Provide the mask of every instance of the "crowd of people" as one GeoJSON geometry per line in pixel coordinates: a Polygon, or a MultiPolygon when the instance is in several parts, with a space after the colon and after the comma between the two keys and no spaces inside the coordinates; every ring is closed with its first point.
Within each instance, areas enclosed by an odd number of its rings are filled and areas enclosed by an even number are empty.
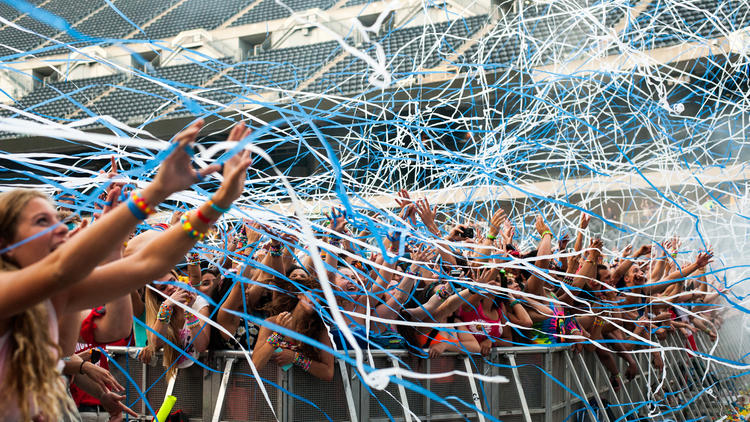
{"type": "MultiPolygon", "coordinates": [[[[122,387],[107,368],[106,345],[132,346],[142,362],[153,363],[159,354],[168,380],[197,359],[202,351],[231,349],[252,351],[252,363],[259,369],[266,365],[295,366],[324,381],[333,379],[335,354],[355,348],[402,349],[427,359],[449,352],[487,357],[492,347],[563,344],[598,354],[616,390],[639,373],[632,351],[647,352],[656,371],[664,369],[658,342],[672,330],[689,338],[698,329],[713,337],[722,320],[722,287],[705,274],[714,254],[709,250],[693,253],[683,250],[678,238],[611,251],[587,229],[591,216],[584,212],[577,227],[557,227],[554,233],[544,215],[534,216],[533,249],[523,250],[513,222],[525,216],[509,216],[498,206],[492,216],[453,226],[426,198],[411,198],[406,189],[395,193],[393,208],[364,211],[343,203],[319,221],[296,215],[254,219],[248,210],[225,215],[247,187],[246,171],[252,159],[243,151],[223,163],[221,185],[211,198],[194,209],[173,211],[168,222],[155,222],[156,207],[174,193],[188,188],[220,168],[217,164],[195,171],[189,150],[203,124],[199,121],[175,137],[174,146],[151,183],[137,191],[117,182],[106,183],[97,216],[81,215],[69,195],[55,203],[37,190],[13,190],[0,194],[0,264],[0,363],[2,420],[77,420],[81,415],[100,414],[114,420],[135,412],[123,405],[122,387]],[[625,360],[627,371],[620,375],[617,359],[625,360]],[[345,324],[335,322],[333,308],[339,310],[345,324]],[[330,283],[335,298],[325,294],[324,283],[330,283]],[[572,248],[568,237],[563,232],[575,233],[572,248]]],[[[229,141],[239,141],[249,134],[245,125],[236,124],[229,135],[229,141]]]]}

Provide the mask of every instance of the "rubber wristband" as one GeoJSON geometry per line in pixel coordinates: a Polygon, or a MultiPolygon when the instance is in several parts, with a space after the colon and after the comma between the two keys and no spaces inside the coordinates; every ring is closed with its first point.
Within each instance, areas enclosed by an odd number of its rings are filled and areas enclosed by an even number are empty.
{"type": "Polygon", "coordinates": [[[548,234],[552,237],[554,237],[553,233],[551,232],[553,231],[548,230],[544,231],[541,235],[542,239],[546,234],[548,234]]]}
{"type": "Polygon", "coordinates": [[[221,214],[223,214],[231,210],[229,209],[231,208],[227,208],[225,209],[221,208],[212,201],[214,200],[209,200],[208,202],[213,210],[221,214]]]}
{"type": "Polygon", "coordinates": [[[487,235],[486,238],[490,240],[496,240],[496,236],[491,235],[487,235]]]}
{"type": "Polygon", "coordinates": [[[129,209],[136,219],[141,220],[145,220],[147,216],[143,211],[142,212],[131,198],[127,202],[128,209],[129,209]]]}
{"type": "Polygon", "coordinates": [[[83,371],[83,367],[87,361],[83,360],[79,368],[79,373],[83,375],[85,375],[83,371]]]}
{"type": "Polygon", "coordinates": [[[209,218],[202,214],[202,213],[199,208],[197,208],[195,213],[196,217],[201,221],[208,225],[210,225],[212,224],[212,220],[209,219],[209,218]]]}

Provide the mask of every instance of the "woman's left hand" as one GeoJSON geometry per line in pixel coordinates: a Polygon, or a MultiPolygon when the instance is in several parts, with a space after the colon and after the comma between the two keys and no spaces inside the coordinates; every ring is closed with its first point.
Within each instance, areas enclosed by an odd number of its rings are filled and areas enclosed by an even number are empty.
{"type": "Polygon", "coordinates": [[[139,415],[122,403],[126,396],[118,395],[112,392],[107,392],[100,398],[101,406],[109,413],[110,417],[109,422],[118,422],[123,420],[123,411],[136,419],[139,415]]]}
{"type": "Polygon", "coordinates": [[[282,351],[274,354],[272,358],[279,366],[284,366],[290,364],[292,364],[295,358],[295,352],[287,349],[283,349],[282,351]]]}
{"type": "Polygon", "coordinates": [[[117,392],[125,391],[124,387],[117,382],[117,381],[109,371],[99,366],[86,361],[81,368],[81,372],[88,377],[101,388],[106,391],[119,391],[117,392]]]}

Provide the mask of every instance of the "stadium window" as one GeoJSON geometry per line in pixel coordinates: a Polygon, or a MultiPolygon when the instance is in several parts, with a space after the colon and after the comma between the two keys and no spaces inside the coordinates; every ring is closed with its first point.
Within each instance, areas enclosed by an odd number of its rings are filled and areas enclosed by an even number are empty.
{"type": "Polygon", "coordinates": [[[55,68],[51,66],[46,66],[41,68],[33,69],[34,88],[38,88],[47,84],[59,81],[60,77],[60,72],[55,68]]]}
{"type": "Polygon", "coordinates": [[[239,38],[239,46],[243,58],[251,57],[259,54],[269,49],[270,45],[270,38],[267,33],[258,34],[239,38]]]}
{"type": "Polygon", "coordinates": [[[135,53],[131,55],[131,66],[136,69],[143,71],[147,71],[155,67],[159,67],[161,54],[155,50],[152,50],[139,53],[135,53]]]}

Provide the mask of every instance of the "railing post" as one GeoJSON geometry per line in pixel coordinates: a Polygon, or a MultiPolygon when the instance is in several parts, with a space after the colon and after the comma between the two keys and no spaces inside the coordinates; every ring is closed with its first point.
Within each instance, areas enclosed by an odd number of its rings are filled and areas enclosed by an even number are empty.
{"type": "Polygon", "coordinates": [[[526,401],[525,395],[520,379],[519,373],[516,362],[514,353],[508,353],[507,357],[511,366],[511,369],[516,387],[521,405],[525,421],[528,422],[532,422],[530,412],[528,405],[526,401]]]}
{"type": "MultiPolygon", "coordinates": [[[[571,361],[568,356],[564,356],[567,350],[563,350],[561,354],[568,359],[564,359],[563,363],[565,367],[564,374],[564,382],[566,386],[571,386],[571,375],[573,370],[571,361]]],[[[563,393],[564,393],[565,411],[566,417],[570,415],[572,411],[571,404],[572,399],[573,401],[573,396],[566,388],[563,393]]],[[[579,389],[580,387],[580,381],[579,383],[579,389]]]]}
{"type": "Polygon", "coordinates": [[[587,395],[584,388],[582,383],[577,373],[570,357],[570,351],[567,349],[563,352],[565,357],[568,368],[570,373],[573,377],[579,389],[582,398],[582,402],[588,411],[591,417],[594,421],[598,420],[595,413],[588,400],[587,395]]]}
{"type": "Polygon", "coordinates": [[[339,367],[346,396],[347,404],[349,412],[351,418],[351,422],[358,422],[358,418],[357,411],[354,400],[351,386],[347,371],[346,364],[343,359],[337,359],[339,367]]]}
{"type": "MultiPolygon", "coordinates": [[[[224,368],[224,372],[222,378],[214,408],[214,410],[212,418],[212,422],[219,422],[223,408],[224,399],[226,392],[227,385],[230,377],[235,358],[230,357],[226,359],[224,368]]],[[[206,396],[205,392],[204,390],[204,396],[206,396]]]]}
{"type": "Polygon", "coordinates": [[[552,367],[552,356],[551,351],[548,347],[544,354],[544,368],[545,372],[550,375],[545,376],[544,386],[544,390],[545,416],[545,422],[552,422],[552,409],[553,405],[552,392],[552,380],[550,376],[553,372],[552,367]]]}
{"type": "Polygon", "coordinates": [[[594,391],[595,398],[605,421],[610,422],[607,411],[601,399],[599,392],[598,386],[594,381],[587,367],[583,357],[582,353],[577,353],[578,359],[581,365],[582,369],[594,391]]]}
{"type": "MultiPolygon", "coordinates": [[[[663,357],[664,371],[666,379],[666,385],[670,392],[676,393],[677,396],[681,402],[677,404],[682,407],[675,411],[679,411],[684,419],[696,420],[697,418],[693,410],[688,404],[690,398],[685,393],[685,388],[680,381],[680,378],[675,371],[675,365],[673,364],[668,351],[664,350],[663,352],[663,357]],[[690,417],[685,417],[686,413],[689,413],[690,417]]],[[[665,402],[667,399],[666,394],[665,396],[665,402]]],[[[667,403],[671,407],[672,406],[667,403]]]]}
{"type": "Polygon", "coordinates": [[[471,367],[471,363],[468,356],[463,358],[466,371],[468,375],[468,380],[472,394],[472,399],[477,410],[477,415],[479,422],[485,422],[484,414],[483,416],[482,412],[483,408],[482,407],[481,398],[478,391],[475,380],[473,376],[473,371],[471,367]]]}
{"type": "MultiPolygon", "coordinates": [[[[398,388],[399,393],[405,421],[412,422],[411,411],[409,407],[408,400],[406,393],[405,388],[402,384],[398,384],[397,388],[398,388]]],[[[393,356],[389,356],[389,360],[390,360],[394,368],[400,368],[397,358],[393,356]]],[[[396,376],[398,379],[402,379],[398,373],[396,376]]]]}

